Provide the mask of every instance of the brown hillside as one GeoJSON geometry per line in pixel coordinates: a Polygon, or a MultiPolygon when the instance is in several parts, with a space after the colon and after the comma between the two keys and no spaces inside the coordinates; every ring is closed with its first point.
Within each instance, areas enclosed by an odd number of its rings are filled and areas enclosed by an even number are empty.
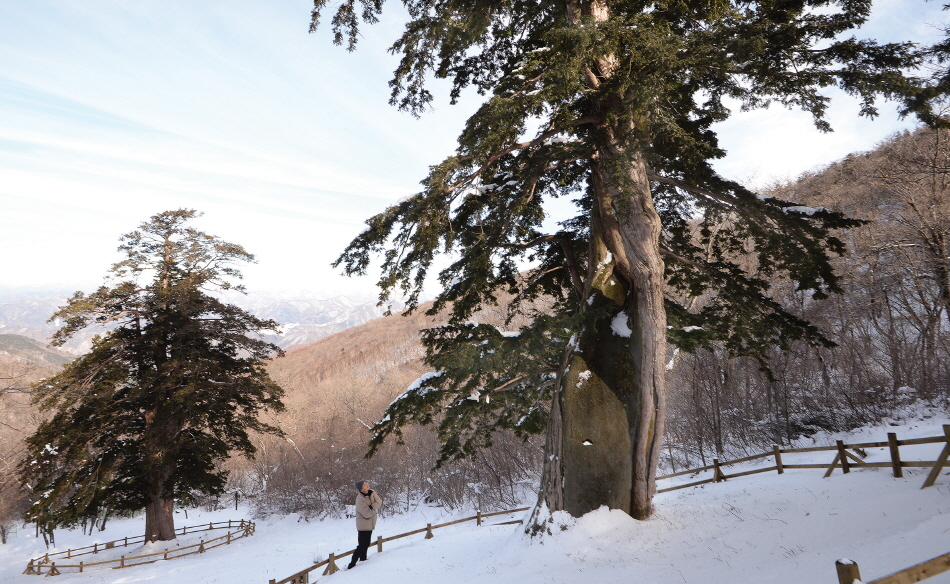
{"type": "MultiPolygon", "coordinates": [[[[387,512],[408,509],[421,502],[458,507],[467,501],[481,508],[507,508],[520,501],[536,480],[540,462],[540,447],[502,433],[491,450],[480,453],[478,459],[448,464],[437,470],[433,470],[439,447],[430,428],[405,428],[405,445],[390,439],[372,460],[365,459],[371,426],[380,419],[387,405],[426,370],[418,330],[439,324],[443,319],[426,316],[427,304],[409,316],[393,315],[354,327],[312,344],[293,347],[268,366],[273,379],[286,389],[286,411],[277,416],[277,422],[286,433],[286,439],[262,438],[254,461],[230,460],[227,466],[231,472],[231,486],[254,496],[258,510],[263,513],[301,513],[306,516],[337,515],[352,501],[352,483],[358,479],[367,479],[393,503],[387,512]]],[[[485,322],[501,322],[496,308],[479,314],[485,322]]]]}
{"type": "Polygon", "coordinates": [[[428,304],[408,316],[397,314],[377,319],[341,332],[318,342],[291,347],[283,357],[274,360],[269,367],[272,378],[286,390],[284,402],[288,409],[278,416],[279,424],[302,456],[322,451],[328,442],[335,448],[350,448],[363,450],[370,437],[367,429],[381,417],[387,405],[426,370],[421,360],[424,353],[419,337],[419,330],[437,324],[437,318],[425,316],[428,304]]]}
{"type": "Polygon", "coordinates": [[[42,416],[31,403],[28,391],[30,384],[56,373],[62,365],[71,359],[70,355],[20,335],[4,334],[0,336],[0,526],[17,519],[25,508],[26,500],[20,493],[14,470],[25,452],[23,439],[34,431],[42,416]]]}

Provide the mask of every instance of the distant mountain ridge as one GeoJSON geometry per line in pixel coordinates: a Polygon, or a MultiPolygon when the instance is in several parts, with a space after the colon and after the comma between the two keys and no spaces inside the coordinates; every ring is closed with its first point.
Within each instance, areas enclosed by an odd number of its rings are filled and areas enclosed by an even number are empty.
{"type": "MultiPolygon", "coordinates": [[[[385,307],[376,307],[376,301],[363,298],[353,299],[346,296],[337,296],[327,297],[321,294],[295,293],[270,294],[262,293],[252,293],[247,295],[233,294],[226,294],[224,299],[245,309],[260,318],[274,320],[281,324],[282,335],[264,335],[271,342],[283,348],[317,341],[347,329],[384,316],[386,311],[385,307]]],[[[394,311],[401,310],[402,304],[393,306],[394,311]]]]}
{"type": "Polygon", "coordinates": [[[42,343],[21,335],[9,334],[0,334],[0,361],[6,358],[22,361],[47,367],[58,367],[70,362],[70,356],[58,350],[49,348],[42,343]]]}
{"type": "MultiPolygon", "coordinates": [[[[274,320],[281,324],[282,335],[265,334],[265,338],[283,348],[316,341],[346,329],[383,316],[386,308],[376,306],[375,300],[303,292],[281,293],[253,293],[246,295],[232,292],[222,295],[225,301],[238,305],[261,318],[274,320]]],[[[42,344],[48,343],[51,336],[61,324],[46,322],[73,293],[60,290],[0,290],[0,335],[18,335],[33,339],[42,344]]],[[[88,350],[95,335],[103,333],[105,329],[92,327],[75,335],[62,349],[72,354],[81,354],[88,350]]],[[[395,305],[394,310],[400,310],[402,305],[395,305]]]]}

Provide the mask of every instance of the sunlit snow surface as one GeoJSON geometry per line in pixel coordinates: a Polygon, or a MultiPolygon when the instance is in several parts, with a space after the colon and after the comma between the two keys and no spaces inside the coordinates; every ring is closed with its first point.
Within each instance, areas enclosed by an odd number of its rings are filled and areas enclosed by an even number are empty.
{"type": "MultiPolygon", "coordinates": [[[[579,519],[558,518],[551,524],[554,534],[540,541],[527,539],[518,526],[475,527],[473,522],[436,530],[434,540],[419,535],[386,544],[381,555],[372,547],[368,561],[353,569],[322,578],[322,569],[311,573],[311,581],[405,584],[510,583],[595,583],[730,584],[754,582],[835,584],[835,559],[849,558],[858,563],[865,582],[950,551],[950,475],[946,469],[935,486],[921,491],[927,469],[905,469],[905,478],[893,479],[889,469],[871,469],[822,478],[823,470],[788,470],[781,476],[771,472],[656,495],[656,512],[650,520],[639,523],[620,512],[601,509],[579,519]]],[[[56,576],[55,584],[161,582],[266,584],[270,579],[280,580],[334,552],[354,548],[356,536],[352,518],[308,522],[296,516],[258,518],[256,535],[201,555],[124,570],[108,570],[56,576]]],[[[926,420],[919,416],[896,427],[886,423],[847,434],[815,436],[820,446],[841,437],[850,443],[886,440],[889,430],[903,439],[941,434],[947,417],[935,414],[926,420]]],[[[0,549],[0,582],[39,583],[39,576],[20,575],[28,559],[47,551],[30,528],[21,528],[16,538],[0,549]]],[[[374,535],[388,536],[472,514],[470,510],[453,514],[430,508],[382,518],[374,535]]],[[[143,519],[111,520],[106,531],[87,537],[76,531],[56,531],[59,550],[141,534],[143,519]]],[[[178,512],[176,526],[247,517],[247,509],[210,512],[190,509],[188,521],[178,512]]],[[[903,460],[934,460],[941,444],[901,448],[903,460]]],[[[830,463],[833,452],[800,455],[794,462],[830,463]]],[[[888,460],[885,449],[868,450],[868,461],[888,460]]],[[[927,580],[927,584],[950,583],[950,572],[927,580]]],[[[755,467],[727,468],[726,473],[755,467]]],[[[798,446],[811,446],[808,438],[798,446]]],[[[758,463],[771,466],[771,458],[758,463]]],[[[399,505],[388,497],[390,507],[399,505]]]]}

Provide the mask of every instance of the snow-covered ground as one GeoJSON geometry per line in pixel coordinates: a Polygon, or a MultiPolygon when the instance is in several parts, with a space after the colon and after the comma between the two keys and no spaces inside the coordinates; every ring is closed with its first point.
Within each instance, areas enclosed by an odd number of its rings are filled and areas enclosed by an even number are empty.
{"type": "MultiPolygon", "coordinates": [[[[927,469],[905,469],[904,478],[893,478],[889,469],[867,469],[823,479],[823,470],[788,470],[782,476],[769,472],[656,495],[656,512],[649,521],[638,522],[619,512],[602,509],[578,519],[558,517],[552,535],[539,541],[526,538],[518,525],[477,527],[471,522],[436,530],[434,539],[426,540],[421,534],[386,544],[380,555],[371,547],[369,560],[353,570],[322,577],[322,569],[311,573],[311,580],[389,584],[592,583],[733,584],[745,582],[836,584],[835,559],[847,558],[858,563],[865,582],[950,551],[950,469],[945,469],[934,487],[921,490],[927,469]]],[[[352,519],[306,521],[295,515],[258,519],[256,535],[199,555],[122,570],[104,570],[56,576],[56,584],[163,582],[267,584],[270,579],[280,580],[336,552],[353,549],[356,537],[352,519]]],[[[900,439],[941,435],[948,417],[921,409],[915,419],[883,424],[842,435],[815,436],[817,445],[843,438],[849,443],[886,440],[886,431],[896,431],[900,439]]],[[[28,528],[0,549],[0,582],[39,583],[38,576],[21,575],[28,559],[47,552],[28,528]]],[[[60,551],[140,534],[143,519],[111,520],[106,530],[87,537],[76,531],[57,531],[56,538],[60,551]]],[[[382,518],[374,535],[389,536],[472,514],[468,511],[446,515],[441,509],[421,509],[408,514],[382,518]]],[[[188,522],[181,513],[176,518],[179,526],[247,517],[247,510],[211,512],[190,509],[188,522]]],[[[901,447],[903,460],[934,460],[943,445],[901,447]]],[[[818,452],[784,462],[830,463],[833,453],[818,452]]],[[[727,469],[726,473],[772,464],[769,460],[727,469]]],[[[950,572],[927,580],[927,584],[950,584],[950,572]]],[[[869,450],[868,460],[888,460],[885,450],[869,450]]]]}

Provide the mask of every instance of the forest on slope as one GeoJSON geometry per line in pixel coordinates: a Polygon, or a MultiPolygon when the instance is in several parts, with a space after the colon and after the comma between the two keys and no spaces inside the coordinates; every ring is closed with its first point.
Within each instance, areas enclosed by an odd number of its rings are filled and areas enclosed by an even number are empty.
{"type": "MultiPolygon", "coordinates": [[[[261,440],[255,461],[231,460],[233,488],[255,496],[261,512],[298,512],[307,515],[339,515],[351,502],[352,482],[366,478],[390,498],[389,512],[408,510],[423,500],[454,508],[471,504],[486,509],[515,506],[535,487],[540,473],[541,439],[526,442],[502,432],[492,448],[471,459],[434,468],[438,444],[430,428],[413,428],[404,432],[404,444],[387,444],[373,459],[365,459],[371,426],[381,418],[388,404],[426,371],[418,330],[442,324],[443,318],[425,315],[428,304],[407,316],[395,314],[352,328],[313,344],[293,347],[268,367],[274,380],[288,390],[284,400],[287,410],[279,416],[279,423],[287,436],[285,440],[270,437],[261,440]]],[[[503,327],[501,312],[482,311],[480,321],[503,327]]]]}
{"type": "MultiPolygon", "coordinates": [[[[888,416],[913,400],[947,409],[950,391],[950,273],[950,151],[946,132],[921,131],[897,135],[872,151],[857,153],[793,181],[774,185],[760,194],[798,202],[797,213],[823,207],[866,221],[863,226],[837,234],[847,245],[847,253],[834,261],[845,293],[818,302],[785,283],[775,280],[776,299],[787,311],[813,322],[834,345],[818,349],[796,342],[770,348],[768,360],[729,359],[725,349],[669,353],[669,406],[661,469],[675,470],[707,463],[711,457],[728,457],[757,452],[774,444],[792,444],[821,430],[844,431],[888,416]]],[[[426,305],[409,316],[393,315],[349,329],[315,343],[293,347],[269,365],[270,374],[286,391],[287,410],[275,418],[287,437],[258,437],[255,460],[233,459],[224,464],[231,472],[228,494],[251,498],[261,514],[298,512],[307,517],[337,516],[351,500],[353,481],[367,478],[394,503],[387,512],[406,510],[423,501],[452,508],[475,506],[486,510],[514,505],[529,498],[539,479],[542,453],[540,436],[524,441],[504,432],[497,434],[492,447],[467,460],[447,463],[434,469],[438,445],[431,428],[406,429],[402,444],[387,443],[373,459],[364,458],[372,427],[390,403],[426,371],[418,330],[441,324],[441,318],[425,315],[426,305]]],[[[15,497],[11,471],[21,439],[38,422],[39,414],[26,403],[26,395],[9,384],[2,394],[4,418],[0,434],[3,499],[0,522],[16,521],[25,500],[15,497]]],[[[55,371],[53,362],[36,359],[34,347],[25,353],[7,350],[0,360],[0,376],[27,383],[55,371]]],[[[481,313],[479,321],[515,331],[518,323],[505,324],[501,309],[481,313]]],[[[698,311],[709,298],[680,299],[698,311]]],[[[760,268],[747,261],[746,270],[755,275],[760,268]]]]}
{"type": "Polygon", "coordinates": [[[776,185],[763,194],[800,202],[803,211],[821,206],[867,221],[863,226],[837,234],[847,245],[847,253],[834,261],[844,293],[818,302],[784,284],[778,300],[789,311],[814,323],[837,346],[817,349],[798,343],[772,348],[766,364],[771,375],[757,362],[747,359],[729,359],[720,350],[680,356],[672,375],[671,406],[667,424],[668,464],[689,465],[713,455],[736,454],[774,443],[785,444],[819,430],[844,430],[881,418],[903,402],[919,399],[946,406],[950,391],[950,285],[950,150],[946,130],[898,134],[872,151],[854,154],[790,183],[776,185]]]}
{"type": "Polygon", "coordinates": [[[39,422],[41,415],[31,403],[29,392],[30,385],[54,373],[73,357],[62,351],[46,347],[32,339],[20,335],[0,334],[0,541],[5,541],[8,528],[24,513],[28,499],[20,490],[16,477],[15,468],[27,450],[22,439],[33,431],[39,422]]]}

